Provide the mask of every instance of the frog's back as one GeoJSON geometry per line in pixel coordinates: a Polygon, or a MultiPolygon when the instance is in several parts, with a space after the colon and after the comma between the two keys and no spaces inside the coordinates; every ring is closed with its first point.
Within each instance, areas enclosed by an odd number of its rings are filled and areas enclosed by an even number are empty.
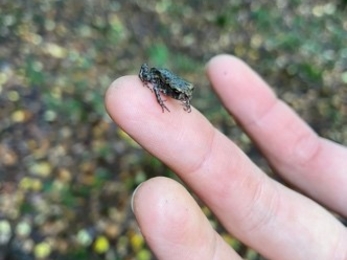
{"type": "Polygon", "coordinates": [[[183,79],[170,71],[166,69],[157,69],[158,73],[158,75],[164,83],[169,85],[173,88],[175,89],[179,89],[187,91],[190,90],[190,91],[194,88],[192,84],[189,82],[183,79]]]}

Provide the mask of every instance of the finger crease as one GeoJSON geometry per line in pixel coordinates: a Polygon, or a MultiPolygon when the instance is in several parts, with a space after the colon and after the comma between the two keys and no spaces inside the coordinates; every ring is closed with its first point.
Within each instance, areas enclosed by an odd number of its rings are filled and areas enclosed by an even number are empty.
{"type": "Polygon", "coordinates": [[[276,98],[264,111],[260,114],[255,115],[253,119],[252,119],[243,126],[246,128],[250,127],[254,125],[256,126],[260,125],[260,124],[264,119],[265,118],[275,109],[280,102],[280,100],[276,98]]]}
{"type": "Polygon", "coordinates": [[[210,158],[212,154],[212,148],[215,141],[215,136],[216,138],[217,131],[213,128],[212,132],[209,139],[208,140],[208,145],[205,153],[201,156],[199,161],[194,165],[190,171],[192,173],[196,172],[203,168],[210,159],[210,158]]]}

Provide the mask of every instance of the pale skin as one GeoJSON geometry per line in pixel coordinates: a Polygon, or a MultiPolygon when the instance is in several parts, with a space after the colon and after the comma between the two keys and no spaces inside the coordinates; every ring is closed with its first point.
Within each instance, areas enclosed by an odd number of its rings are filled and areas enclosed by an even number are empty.
{"type": "MultiPolygon", "coordinates": [[[[172,113],[163,113],[154,96],[142,83],[136,75],[122,77],[113,82],[106,94],[105,100],[108,112],[116,123],[143,147],[170,167],[206,204],[230,233],[269,259],[292,260],[305,260],[310,259],[321,260],[347,260],[347,229],[327,209],[347,218],[347,148],[318,136],[291,108],[277,98],[271,89],[252,69],[239,59],[229,55],[220,55],[213,58],[206,66],[207,76],[224,106],[237,120],[279,175],[301,193],[287,187],[271,179],[263,172],[229,139],[213,127],[201,113],[193,107],[191,113],[185,112],[177,100],[166,98],[166,103],[172,113]]],[[[168,178],[158,177],[144,182],[133,196],[133,210],[142,233],[151,249],[158,259],[164,260],[185,259],[242,259],[214,230],[194,200],[182,185],[168,178]]]]}

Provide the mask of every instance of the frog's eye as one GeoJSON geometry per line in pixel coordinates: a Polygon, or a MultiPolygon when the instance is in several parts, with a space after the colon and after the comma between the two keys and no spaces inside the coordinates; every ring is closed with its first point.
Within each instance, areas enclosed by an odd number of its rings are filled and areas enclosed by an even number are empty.
{"type": "Polygon", "coordinates": [[[140,71],[148,72],[149,70],[149,68],[147,64],[145,63],[144,62],[141,66],[140,71]]]}

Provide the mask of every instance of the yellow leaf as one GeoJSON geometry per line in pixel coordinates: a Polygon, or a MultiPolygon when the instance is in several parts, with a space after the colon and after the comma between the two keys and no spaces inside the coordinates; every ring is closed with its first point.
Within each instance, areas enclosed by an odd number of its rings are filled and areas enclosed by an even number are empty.
{"type": "Polygon", "coordinates": [[[48,177],[51,173],[52,169],[52,167],[50,163],[46,161],[45,161],[34,164],[30,168],[30,172],[35,175],[38,176],[44,177],[48,177]]]}
{"type": "Polygon", "coordinates": [[[94,248],[95,252],[99,253],[100,254],[107,252],[109,249],[109,242],[105,236],[99,236],[96,240],[94,244],[94,248]]]}
{"type": "Polygon", "coordinates": [[[50,55],[54,57],[55,58],[65,58],[67,54],[67,50],[65,48],[54,43],[47,43],[45,46],[45,52],[50,55]]]}
{"type": "Polygon", "coordinates": [[[143,249],[144,244],[144,240],[142,236],[143,235],[137,234],[135,234],[131,236],[131,245],[134,251],[139,251],[142,247],[143,249]]]}
{"type": "Polygon", "coordinates": [[[42,242],[38,244],[37,244],[34,249],[34,254],[37,259],[40,259],[45,258],[49,256],[51,252],[51,246],[46,242],[42,242]]]}

